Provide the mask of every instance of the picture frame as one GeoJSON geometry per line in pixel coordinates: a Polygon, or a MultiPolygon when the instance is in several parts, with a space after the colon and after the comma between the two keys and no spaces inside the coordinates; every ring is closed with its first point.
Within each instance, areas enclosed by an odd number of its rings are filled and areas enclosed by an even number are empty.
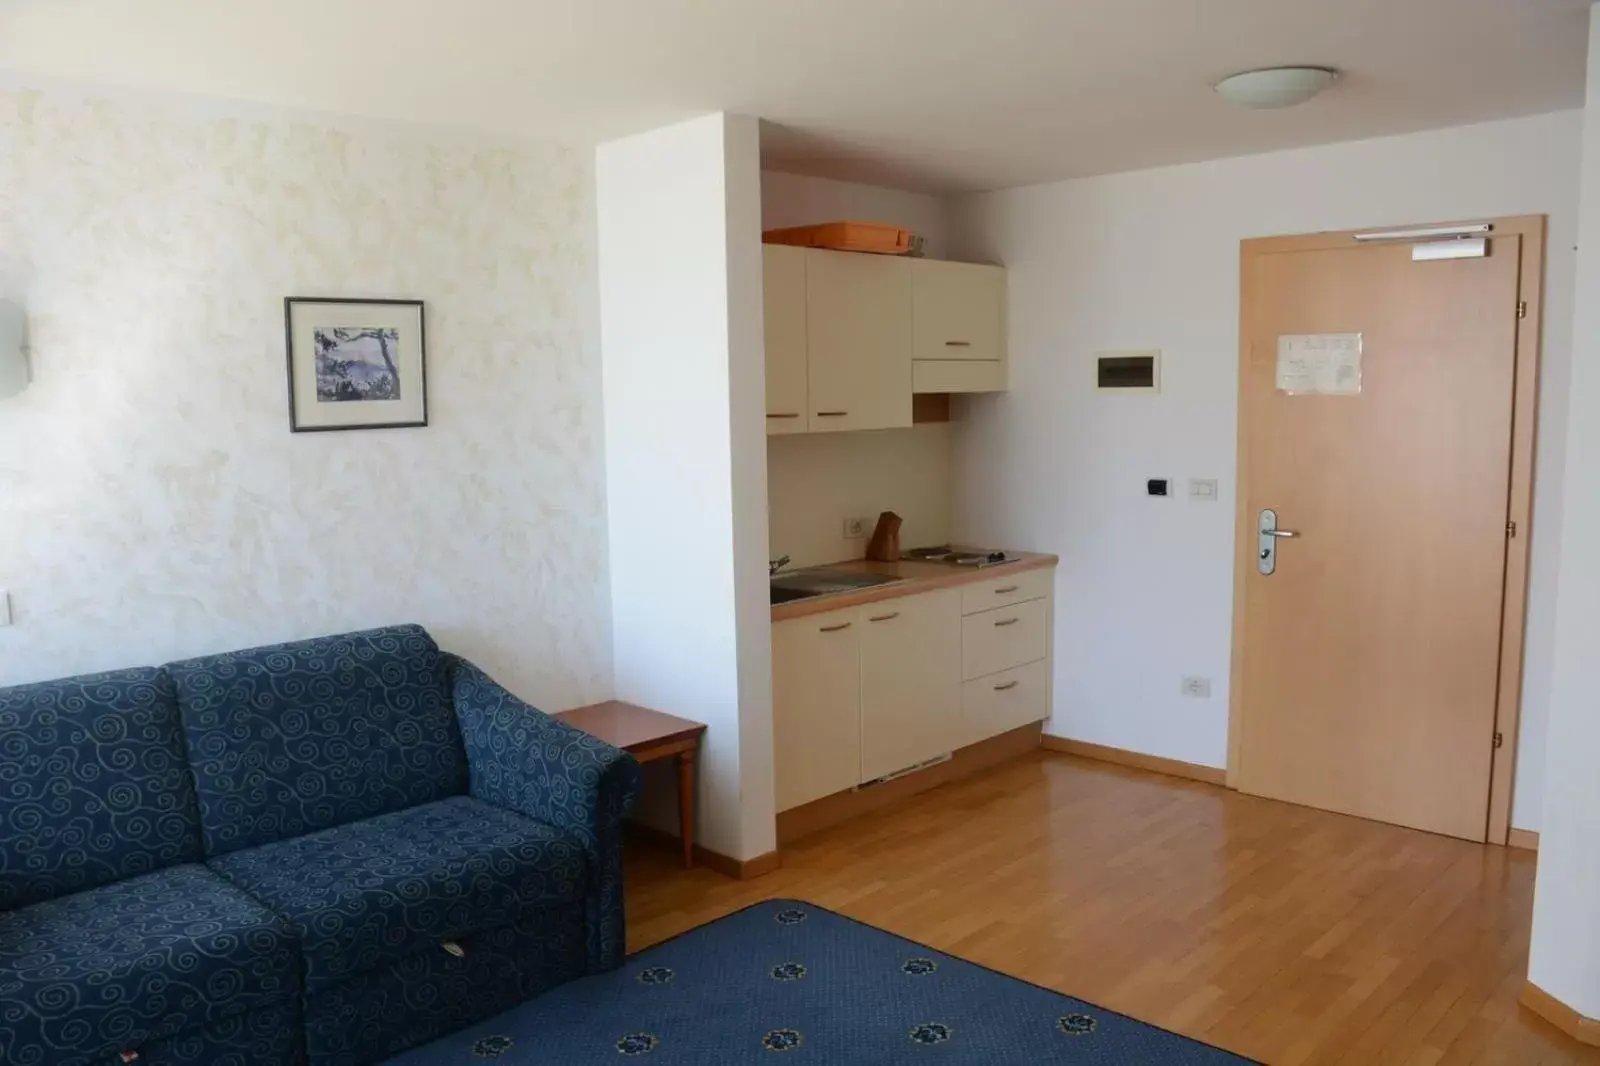
{"type": "Polygon", "coordinates": [[[424,302],[419,300],[288,297],[284,303],[290,426],[293,433],[370,429],[416,428],[428,426],[424,302]]]}

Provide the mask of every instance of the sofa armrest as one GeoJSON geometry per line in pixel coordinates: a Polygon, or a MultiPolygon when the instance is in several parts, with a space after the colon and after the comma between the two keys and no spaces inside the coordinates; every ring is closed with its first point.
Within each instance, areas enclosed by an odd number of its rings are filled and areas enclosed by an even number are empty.
{"type": "Polygon", "coordinates": [[[633,756],[547,715],[514,696],[471,663],[456,656],[448,656],[453,701],[467,754],[471,796],[517,812],[570,834],[585,847],[594,876],[587,889],[589,972],[613,970],[626,955],[620,825],[637,798],[641,773],[633,756]]]}

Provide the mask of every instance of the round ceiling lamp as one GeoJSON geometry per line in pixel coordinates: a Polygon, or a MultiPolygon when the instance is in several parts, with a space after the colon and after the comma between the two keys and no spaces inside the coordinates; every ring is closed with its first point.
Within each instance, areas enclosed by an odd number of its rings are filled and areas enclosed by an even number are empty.
{"type": "Polygon", "coordinates": [[[1293,106],[1307,102],[1333,84],[1340,74],[1337,70],[1321,67],[1292,66],[1254,70],[1233,75],[1217,83],[1214,88],[1224,99],[1239,106],[1255,109],[1272,109],[1293,106]]]}

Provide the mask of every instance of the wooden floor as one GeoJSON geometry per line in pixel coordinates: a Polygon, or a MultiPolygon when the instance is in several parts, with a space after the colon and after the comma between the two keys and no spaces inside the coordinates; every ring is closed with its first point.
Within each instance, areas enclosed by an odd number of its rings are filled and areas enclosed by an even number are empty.
{"type": "Polygon", "coordinates": [[[1600,1063],[1600,1051],[1572,1042],[1515,1003],[1525,975],[1534,866],[1532,853],[1487,847],[1231,793],[1219,788],[1044,752],[813,836],[786,850],[782,871],[742,884],[704,870],[682,871],[672,853],[641,848],[629,855],[629,944],[635,950],[763,898],[790,897],[812,901],[940,949],[1273,1064],[1548,1066],[1600,1063]]]}

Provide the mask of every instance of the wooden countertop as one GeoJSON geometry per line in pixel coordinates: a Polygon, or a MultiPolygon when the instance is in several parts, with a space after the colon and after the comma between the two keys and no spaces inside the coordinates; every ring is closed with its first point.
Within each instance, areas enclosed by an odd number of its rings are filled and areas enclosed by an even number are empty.
{"type": "Polygon", "coordinates": [[[1026,571],[1055,567],[1060,559],[1054,554],[1016,553],[1017,560],[984,568],[960,567],[941,563],[905,560],[887,563],[858,560],[807,568],[791,573],[803,573],[810,570],[877,574],[897,578],[896,583],[847,592],[832,593],[772,606],[771,619],[776,622],[968,584],[991,580],[1026,571]]]}

